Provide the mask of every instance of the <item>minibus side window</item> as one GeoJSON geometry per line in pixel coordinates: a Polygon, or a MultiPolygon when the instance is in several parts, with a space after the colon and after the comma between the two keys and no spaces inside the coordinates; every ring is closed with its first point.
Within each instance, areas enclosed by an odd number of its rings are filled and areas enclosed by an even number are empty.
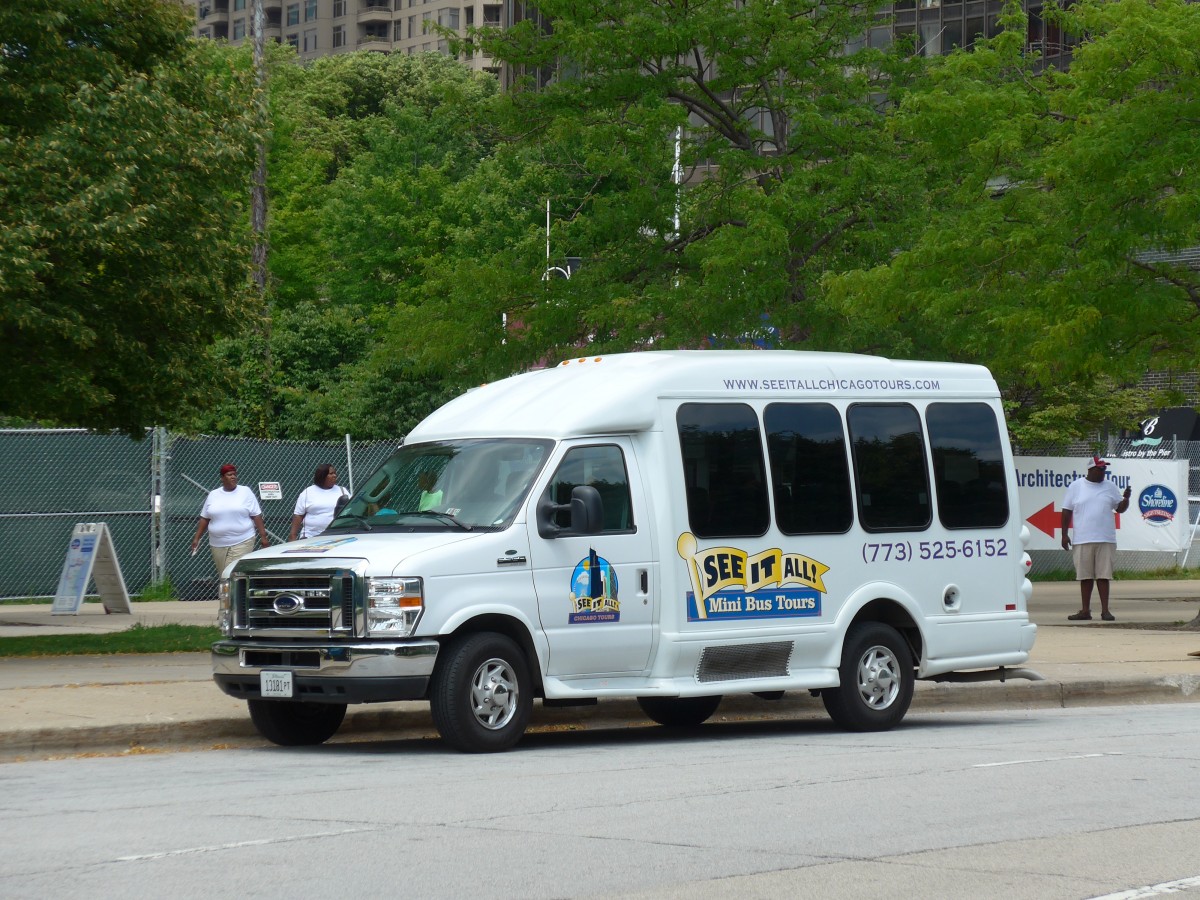
{"type": "Polygon", "coordinates": [[[683,464],[689,523],[692,533],[701,538],[760,536],[766,532],[770,518],[758,416],[749,405],[731,403],[684,403],[678,409],[677,420],[683,464]]]}
{"type": "Polygon", "coordinates": [[[910,404],[857,404],[849,408],[847,420],[851,440],[858,494],[859,520],[866,531],[924,530],[931,523],[931,507],[924,440],[919,414],[910,404]]]}
{"type": "MultiPolygon", "coordinates": [[[[635,532],[627,472],[621,449],[614,445],[596,445],[571,448],[565,455],[550,483],[549,490],[553,502],[570,506],[572,489],[580,484],[596,487],[603,503],[604,519],[601,533],[635,532]]],[[[554,514],[555,524],[561,528],[570,527],[570,512],[565,509],[554,514]]]]}
{"type": "Polygon", "coordinates": [[[765,408],[764,417],[775,507],[776,523],[782,532],[792,535],[845,533],[853,522],[852,494],[842,420],[837,408],[825,403],[772,403],[765,408]]]}
{"type": "Polygon", "coordinates": [[[994,410],[985,403],[931,403],[926,411],[940,521],[947,529],[994,528],[1005,525],[1009,516],[1008,492],[999,426],[994,410]]]}

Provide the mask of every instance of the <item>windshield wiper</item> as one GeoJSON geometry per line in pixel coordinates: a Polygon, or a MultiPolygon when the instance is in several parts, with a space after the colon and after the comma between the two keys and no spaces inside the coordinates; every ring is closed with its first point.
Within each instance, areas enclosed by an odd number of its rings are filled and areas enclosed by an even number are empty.
{"type": "MultiPolygon", "coordinates": [[[[358,523],[365,531],[370,532],[372,528],[364,516],[356,514],[343,513],[336,518],[334,522],[344,519],[349,519],[358,523]]],[[[330,527],[332,527],[334,523],[331,523],[330,527]]]]}
{"type": "Polygon", "coordinates": [[[403,515],[410,516],[435,517],[449,522],[461,529],[467,531],[473,530],[473,526],[459,520],[454,516],[448,513],[439,512],[431,510],[423,510],[419,511],[413,511],[404,513],[403,515]]]}

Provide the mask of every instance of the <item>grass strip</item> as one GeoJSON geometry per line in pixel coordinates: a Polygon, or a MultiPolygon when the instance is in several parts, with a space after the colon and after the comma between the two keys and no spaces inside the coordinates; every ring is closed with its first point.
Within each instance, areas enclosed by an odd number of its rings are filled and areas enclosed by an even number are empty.
{"type": "Polygon", "coordinates": [[[0,638],[0,657],[20,657],[123,654],[146,654],[208,651],[212,643],[221,638],[217,627],[174,624],[148,626],[136,623],[126,631],[94,634],[70,634],[23,636],[0,638]]]}

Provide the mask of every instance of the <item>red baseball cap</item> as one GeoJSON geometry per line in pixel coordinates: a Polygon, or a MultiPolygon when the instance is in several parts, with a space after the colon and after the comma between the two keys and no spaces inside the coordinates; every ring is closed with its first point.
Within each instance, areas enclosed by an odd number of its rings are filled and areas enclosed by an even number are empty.
{"type": "Polygon", "coordinates": [[[1098,456],[1093,456],[1089,464],[1089,468],[1105,468],[1111,464],[1098,456]]]}
{"type": "Polygon", "coordinates": [[[236,475],[237,470],[236,466],[232,464],[225,464],[220,467],[220,475],[223,476],[230,473],[235,473],[236,475]]]}

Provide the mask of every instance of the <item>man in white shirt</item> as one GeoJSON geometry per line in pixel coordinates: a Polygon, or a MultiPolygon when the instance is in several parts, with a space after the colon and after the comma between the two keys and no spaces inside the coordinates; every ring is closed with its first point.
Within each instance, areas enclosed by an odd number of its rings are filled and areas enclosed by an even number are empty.
{"type": "Polygon", "coordinates": [[[1064,550],[1073,549],[1067,530],[1074,528],[1073,559],[1081,589],[1082,610],[1067,617],[1073,621],[1091,620],[1090,605],[1093,581],[1096,585],[1101,605],[1101,619],[1112,622],[1116,617],[1109,610],[1109,583],[1112,578],[1116,544],[1116,529],[1114,513],[1124,513],[1130,504],[1131,488],[1126,487],[1123,493],[1106,476],[1109,463],[1094,455],[1089,462],[1086,478],[1075,478],[1067,490],[1061,515],[1062,545],[1064,550]]]}

